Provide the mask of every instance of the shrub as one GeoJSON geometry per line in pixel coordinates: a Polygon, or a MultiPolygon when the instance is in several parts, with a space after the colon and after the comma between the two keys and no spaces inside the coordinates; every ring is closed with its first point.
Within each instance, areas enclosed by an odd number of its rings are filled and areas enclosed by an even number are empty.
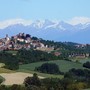
{"type": "Polygon", "coordinates": [[[37,86],[41,86],[41,82],[36,73],[35,74],[34,72],[33,77],[29,77],[25,78],[24,83],[26,87],[34,85],[37,86]]]}
{"type": "Polygon", "coordinates": [[[0,77],[0,84],[4,81],[6,80],[1,76],[0,77]]]}
{"type": "Polygon", "coordinates": [[[87,62],[83,64],[83,67],[90,68],[90,62],[87,62]]]}

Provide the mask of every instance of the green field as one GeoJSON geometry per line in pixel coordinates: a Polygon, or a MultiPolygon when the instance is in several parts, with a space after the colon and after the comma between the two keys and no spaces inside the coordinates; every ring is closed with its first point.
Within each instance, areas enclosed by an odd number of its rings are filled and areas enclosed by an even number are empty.
{"type": "Polygon", "coordinates": [[[6,51],[8,53],[12,53],[10,54],[16,55],[18,51],[6,51]]]}
{"type": "MultiPolygon", "coordinates": [[[[65,72],[66,72],[73,68],[80,69],[84,69],[81,63],[77,63],[69,61],[63,60],[54,60],[56,61],[51,61],[39,62],[28,64],[21,65],[19,66],[19,70],[18,71],[24,72],[35,73],[35,70],[34,72],[35,67],[41,66],[43,63],[56,63],[59,67],[60,71],[65,72]]],[[[53,75],[51,76],[51,74],[47,74],[36,72],[38,75],[49,77],[61,77],[63,76],[61,75],[62,76],[58,75],[53,75]]]]}
{"type": "Polygon", "coordinates": [[[83,67],[81,63],[78,63],[64,60],[54,60],[56,61],[52,61],[38,62],[29,64],[21,65],[20,64],[19,70],[23,70],[21,69],[27,70],[34,71],[35,67],[41,66],[42,64],[47,62],[48,63],[56,63],[59,67],[60,71],[65,72],[66,72],[71,69],[74,68],[79,69],[83,69],[83,67]]]}
{"type": "Polygon", "coordinates": [[[89,61],[90,63],[90,59],[85,59],[83,60],[79,60],[80,63],[85,63],[89,61]]]}

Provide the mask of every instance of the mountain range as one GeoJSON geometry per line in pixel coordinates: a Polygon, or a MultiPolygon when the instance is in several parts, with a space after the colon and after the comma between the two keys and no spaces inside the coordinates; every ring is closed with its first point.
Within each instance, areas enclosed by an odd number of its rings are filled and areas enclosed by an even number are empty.
{"type": "Polygon", "coordinates": [[[1,28],[0,31],[0,38],[3,37],[5,37],[6,33],[7,34],[10,36],[17,34],[21,32],[28,33],[32,36],[36,36],[36,37],[45,39],[46,40],[62,41],[63,43],[64,41],[83,43],[90,43],[90,22],[88,22],[84,24],[78,23],[80,24],[73,25],[63,21],[56,21],[58,22],[48,20],[40,21],[42,20],[37,20],[33,22],[28,24],[28,25],[23,24],[25,23],[21,23],[19,22],[20,23],[11,24],[4,28],[1,28]]]}

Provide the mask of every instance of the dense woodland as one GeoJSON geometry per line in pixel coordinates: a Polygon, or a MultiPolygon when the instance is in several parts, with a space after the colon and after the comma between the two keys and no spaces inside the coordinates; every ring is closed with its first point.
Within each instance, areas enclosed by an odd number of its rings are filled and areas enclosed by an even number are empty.
{"type": "Polygon", "coordinates": [[[23,50],[19,50],[17,54],[17,56],[19,60],[19,62],[21,62],[25,64],[25,63],[29,63],[41,61],[55,60],[59,59],[60,58],[50,53],[45,52],[31,49],[29,50],[21,49],[23,50]]]}
{"type": "Polygon", "coordinates": [[[3,67],[13,70],[15,70],[19,68],[19,62],[16,56],[13,56],[12,54],[4,52],[3,50],[1,53],[0,51],[0,63],[5,63],[5,66],[3,67]]]}

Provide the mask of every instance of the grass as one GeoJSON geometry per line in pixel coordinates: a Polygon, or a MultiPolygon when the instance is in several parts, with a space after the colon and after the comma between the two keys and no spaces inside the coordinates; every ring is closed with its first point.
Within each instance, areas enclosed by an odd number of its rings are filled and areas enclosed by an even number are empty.
{"type": "Polygon", "coordinates": [[[83,60],[79,60],[80,63],[86,63],[88,60],[90,63],[90,59],[85,59],[83,60]]]}
{"type": "Polygon", "coordinates": [[[73,62],[64,60],[56,60],[54,61],[50,61],[40,62],[32,63],[28,64],[20,65],[19,70],[23,70],[21,69],[25,70],[34,71],[35,67],[38,67],[42,65],[42,64],[47,62],[48,63],[56,63],[59,67],[60,71],[65,72],[66,72],[73,68],[80,69],[84,69],[82,64],[80,63],[73,62]]]}
{"type": "Polygon", "coordinates": [[[0,73],[11,73],[15,72],[15,71],[3,68],[4,65],[5,67],[5,64],[4,63],[0,63],[0,73]]]}
{"type": "Polygon", "coordinates": [[[0,73],[12,73],[16,71],[8,70],[10,69],[0,68],[0,73]]]}
{"type": "Polygon", "coordinates": [[[49,61],[39,62],[27,64],[21,65],[19,66],[19,70],[18,71],[32,73],[36,73],[41,76],[48,77],[61,78],[63,78],[63,75],[57,75],[47,74],[41,73],[34,71],[35,67],[39,67],[40,66],[44,63],[56,63],[58,65],[61,72],[66,72],[73,68],[80,69],[84,69],[82,64],[80,63],[73,62],[64,60],[57,60],[53,61],[49,61]]]}
{"type": "Polygon", "coordinates": [[[6,65],[4,63],[0,63],[0,67],[2,67],[6,65]]]}
{"type": "Polygon", "coordinates": [[[38,76],[40,76],[48,78],[58,78],[62,79],[63,77],[63,75],[59,75],[49,74],[41,73],[34,71],[33,71],[22,69],[17,70],[20,72],[31,73],[32,74],[37,73],[38,76]]]}
{"type": "Polygon", "coordinates": [[[89,57],[81,58],[71,57],[73,58],[68,58],[73,61],[79,60],[77,61],[82,60],[90,60],[90,58],[89,57]]]}
{"type": "Polygon", "coordinates": [[[12,50],[10,51],[10,50],[5,52],[9,53],[14,54],[16,55],[18,51],[14,51],[12,50]]]}

